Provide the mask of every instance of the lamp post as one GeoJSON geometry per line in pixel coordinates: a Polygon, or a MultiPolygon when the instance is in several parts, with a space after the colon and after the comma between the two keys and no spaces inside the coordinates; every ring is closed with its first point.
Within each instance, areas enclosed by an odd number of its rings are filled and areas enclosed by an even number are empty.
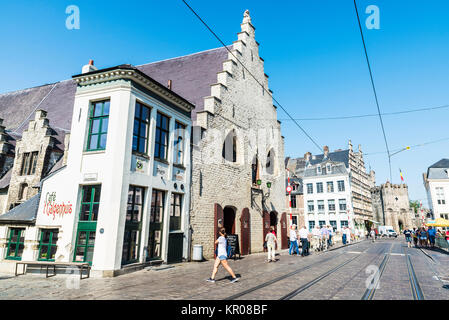
{"type": "Polygon", "coordinates": [[[390,178],[390,182],[393,183],[392,179],[391,162],[391,158],[392,156],[404,151],[408,150],[411,148],[408,146],[404,148],[403,148],[400,150],[396,152],[389,154],[388,153],[389,162],[390,178]]]}

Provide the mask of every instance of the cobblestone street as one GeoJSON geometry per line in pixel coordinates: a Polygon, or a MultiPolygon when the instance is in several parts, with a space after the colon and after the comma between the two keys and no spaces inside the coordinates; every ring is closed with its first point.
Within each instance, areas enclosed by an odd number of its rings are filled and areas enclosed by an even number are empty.
{"type": "Polygon", "coordinates": [[[267,263],[265,254],[254,254],[236,261],[231,260],[230,265],[241,278],[237,283],[231,284],[223,268],[219,270],[216,284],[206,282],[212,269],[213,261],[185,263],[161,268],[154,268],[127,274],[113,278],[91,278],[78,281],[76,276],[59,275],[46,279],[44,275],[25,275],[16,277],[9,275],[0,275],[0,299],[53,299],[57,300],[74,299],[193,299],[243,299],[247,300],[282,299],[352,299],[359,300],[363,297],[370,279],[375,277],[375,271],[386,260],[379,284],[373,295],[372,299],[413,299],[413,295],[407,261],[407,255],[411,257],[412,266],[424,299],[449,299],[449,290],[444,288],[449,272],[449,255],[428,249],[407,248],[402,238],[392,240],[383,239],[375,242],[365,241],[327,252],[314,254],[307,257],[289,256],[287,251],[281,252],[276,263],[267,263]]]}

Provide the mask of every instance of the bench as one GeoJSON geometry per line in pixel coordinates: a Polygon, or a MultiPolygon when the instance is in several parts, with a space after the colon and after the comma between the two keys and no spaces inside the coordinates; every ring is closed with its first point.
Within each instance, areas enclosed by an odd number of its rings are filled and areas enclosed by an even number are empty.
{"type": "Polygon", "coordinates": [[[37,265],[42,267],[46,267],[46,278],[56,275],[56,267],[78,267],[80,270],[80,279],[90,278],[90,267],[89,263],[64,262],[58,262],[36,261],[17,261],[15,268],[15,276],[22,275],[26,274],[27,266],[30,265],[37,265]],[[23,265],[22,273],[18,275],[18,266],[19,264],[23,265]],[[88,270],[87,271],[87,277],[82,278],[84,269],[88,270]],[[49,276],[49,269],[51,266],[53,269],[53,274],[49,276]]]}

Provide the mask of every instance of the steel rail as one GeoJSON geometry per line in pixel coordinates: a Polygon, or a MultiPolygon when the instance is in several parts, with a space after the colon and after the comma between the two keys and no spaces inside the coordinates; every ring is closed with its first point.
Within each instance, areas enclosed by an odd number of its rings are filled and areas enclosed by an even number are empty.
{"type": "MultiPolygon", "coordinates": [[[[337,258],[343,255],[346,252],[343,252],[339,254],[338,255],[321,260],[309,265],[300,268],[284,275],[280,276],[268,281],[254,287],[233,295],[223,299],[224,300],[234,300],[238,298],[248,294],[266,287],[270,285],[302,272],[307,270],[317,265],[337,258]]],[[[334,248],[334,250],[338,249],[340,248],[334,248]]],[[[346,248],[344,247],[339,247],[342,248],[346,248]]]]}
{"type": "Polygon", "coordinates": [[[410,284],[411,289],[414,301],[415,300],[424,300],[424,295],[416,275],[413,265],[411,261],[410,256],[408,253],[408,248],[407,250],[404,246],[403,249],[405,256],[409,276],[410,284]]]}
{"type": "Polygon", "coordinates": [[[392,244],[388,253],[386,254],[381,263],[378,270],[378,277],[373,279],[374,280],[375,280],[372,284],[371,288],[367,288],[367,289],[361,299],[362,300],[373,300],[375,294],[379,284],[380,280],[390,256],[393,246],[393,244],[392,244]]]}

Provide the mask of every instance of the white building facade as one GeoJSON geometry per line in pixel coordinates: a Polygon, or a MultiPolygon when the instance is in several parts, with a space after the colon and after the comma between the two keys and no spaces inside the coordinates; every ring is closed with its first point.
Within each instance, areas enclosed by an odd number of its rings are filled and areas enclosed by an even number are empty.
{"type": "Polygon", "coordinates": [[[331,225],[335,231],[339,231],[346,226],[354,229],[354,213],[352,205],[351,189],[349,181],[349,173],[344,163],[324,159],[322,162],[312,165],[307,162],[303,178],[304,198],[304,207],[305,225],[310,231],[316,226],[323,226],[331,225]]]}
{"type": "MultiPolygon", "coordinates": [[[[435,219],[440,218],[449,219],[449,204],[447,196],[449,195],[449,159],[441,159],[441,160],[429,167],[426,173],[423,174],[423,180],[427,195],[428,201],[429,206],[432,212],[435,219]]],[[[421,220],[423,220],[423,216],[420,212],[421,220]]],[[[424,217],[425,220],[428,217],[424,217]]]]}
{"type": "MultiPolygon", "coordinates": [[[[189,256],[190,159],[191,112],[194,106],[189,102],[132,66],[122,65],[114,68],[99,70],[91,68],[86,73],[73,77],[78,84],[73,108],[67,164],[41,181],[40,192],[34,200],[38,205],[35,223],[21,224],[14,217],[14,213],[2,215],[0,230],[0,252],[2,271],[10,271],[16,260],[31,261],[89,262],[94,276],[114,276],[130,269],[158,262],[181,261],[189,256]]],[[[15,212],[20,212],[20,205],[15,212]]]]}

